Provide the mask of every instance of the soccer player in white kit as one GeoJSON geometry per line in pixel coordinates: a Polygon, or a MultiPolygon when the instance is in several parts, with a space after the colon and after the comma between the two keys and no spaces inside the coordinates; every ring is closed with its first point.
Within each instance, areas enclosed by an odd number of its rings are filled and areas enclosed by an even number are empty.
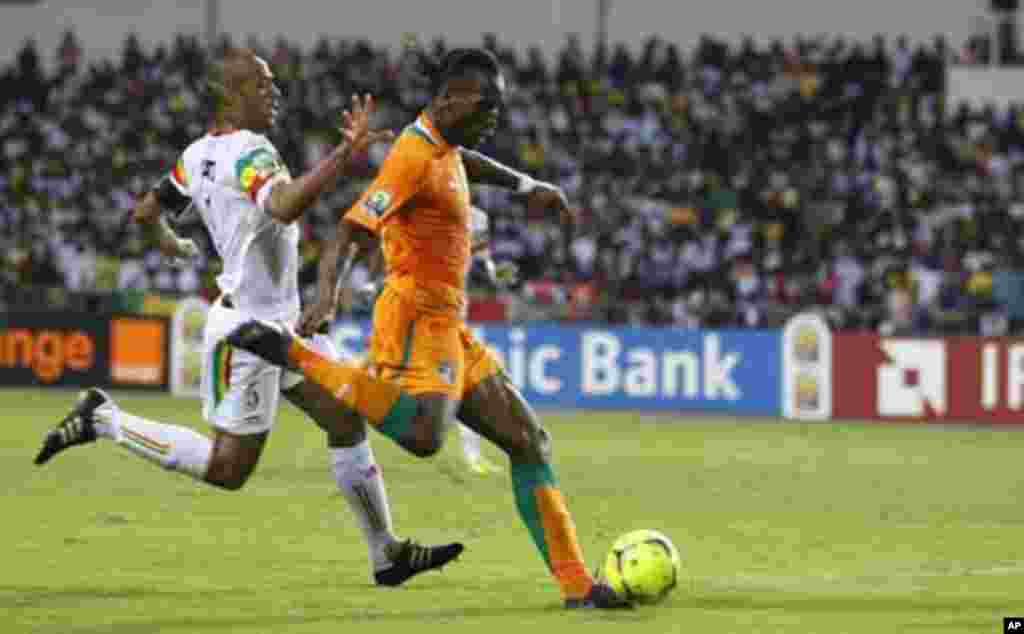
{"type": "MultiPolygon", "coordinates": [[[[268,64],[247,49],[229,51],[211,72],[208,88],[216,110],[210,131],[187,147],[169,174],[138,202],[133,215],[167,257],[188,258],[199,254],[194,242],[178,237],[162,216],[194,208],[207,228],[224,267],[216,282],[222,293],[209,311],[204,333],[203,416],[214,429],[210,438],[185,427],[149,420],[123,410],[102,390],[90,388],[69,415],[47,436],[35,464],[42,464],[64,449],[106,437],[150,462],[224,489],[241,489],[255,468],[276,415],[280,393],[328,432],[334,477],[342,493],[357,516],[368,546],[377,585],[398,585],[418,573],[443,566],[461,553],[462,545],[425,546],[395,537],[381,472],[364,433],[342,432],[336,422],[343,414],[329,394],[297,373],[281,370],[246,351],[230,347],[224,339],[237,325],[254,318],[270,321],[292,330],[300,318],[298,279],[300,230],[295,222],[316,199],[341,176],[351,158],[391,133],[371,131],[367,120],[373,107],[372,98],[353,98],[352,111],[343,114],[343,142],[320,163],[294,180],[267,136],[277,117],[279,92],[268,64]]],[[[323,353],[336,358],[337,353],[327,339],[319,336],[311,343],[323,353]]]]}

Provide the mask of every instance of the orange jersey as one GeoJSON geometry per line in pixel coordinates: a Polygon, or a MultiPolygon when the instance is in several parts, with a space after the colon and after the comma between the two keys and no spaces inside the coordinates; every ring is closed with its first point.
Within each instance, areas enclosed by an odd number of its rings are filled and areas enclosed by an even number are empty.
{"type": "Polygon", "coordinates": [[[387,270],[387,285],[422,307],[444,310],[460,310],[465,303],[465,279],[469,269],[471,254],[470,224],[471,202],[468,181],[458,148],[446,143],[424,113],[401,134],[390,151],[374,181],[345,216],[346,220],[364,226],[380,237],[387,270]]]}

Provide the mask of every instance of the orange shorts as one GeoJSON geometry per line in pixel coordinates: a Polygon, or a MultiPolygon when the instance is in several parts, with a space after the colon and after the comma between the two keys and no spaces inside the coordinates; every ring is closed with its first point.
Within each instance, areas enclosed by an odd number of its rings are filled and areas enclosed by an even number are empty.
{"type": "Polygon", "coordinates": [[[436,311],[424,310],[392,289],[385,287],[374,308],[370,353],[378,375],[385,379],[395,381],[409,394],[442,393],[454,400],[459,400],[483,380],[502,371],[500,363],[494,354],[470,332],[457,311],[436,311]]]}
{"type": "Polygon", "coordinates": [[[463,399],[470,393],[483,381],[493,376],[504,372],[502,365],[494,352],[475,336],[464,322],[460,327],[460,335],[463,341],[465,360],[465,369],[463,373],[463,387],[461,395],[463,399]]]}

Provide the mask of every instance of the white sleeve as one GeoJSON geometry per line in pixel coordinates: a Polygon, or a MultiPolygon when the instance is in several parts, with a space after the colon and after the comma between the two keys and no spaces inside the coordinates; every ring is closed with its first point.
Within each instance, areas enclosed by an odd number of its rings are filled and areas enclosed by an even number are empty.
{"type": "Polygon", "coordinates": [[[470,227],[470,231],[471,249],[474,254],[478,251],[487,247],[489,242],[489,218],[485,212],[475,207],[471,208],[470,227]]]}
{"type": "Polygon", "coordinates": [[[278,174],[273,177],[262,186],[257,193],[256,200],[257,206],[266,213],[270,213],[269,205],[270,194],[274,186],[283,182],[288,182],[292,179],[286,174],[278,174]]]}

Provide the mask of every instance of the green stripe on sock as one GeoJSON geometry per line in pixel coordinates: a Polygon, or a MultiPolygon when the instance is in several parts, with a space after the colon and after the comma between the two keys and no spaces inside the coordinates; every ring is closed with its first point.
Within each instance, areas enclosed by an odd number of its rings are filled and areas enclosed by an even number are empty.
{"type": "Polygon", "coordinates": [[[418,403],[414,398],[402,392],[398,400],[376,428],[379,432],[397,442],[410,437],[412,433],[412,422],[418,410],[418,403]]]}
{"type": "Polygon", "coordinates": [[[219,342],[214,349],[213,361],[211,370],[212,374],[211,386],[213,391],[213,399],[215,408],[222,401],[225,387],[222,380],[223,368],[227,346],[226,342],[219,342]]]}
{"type": "Polygon", "coordinates": [[[546,564],[550,570],[551,564],[542,521],[536,501],[535,490],[540,486],[556,486],[554,474],[549,464],[544,463],[511,463],[511,472],[515,499],[518,510],[546,564]]]}

